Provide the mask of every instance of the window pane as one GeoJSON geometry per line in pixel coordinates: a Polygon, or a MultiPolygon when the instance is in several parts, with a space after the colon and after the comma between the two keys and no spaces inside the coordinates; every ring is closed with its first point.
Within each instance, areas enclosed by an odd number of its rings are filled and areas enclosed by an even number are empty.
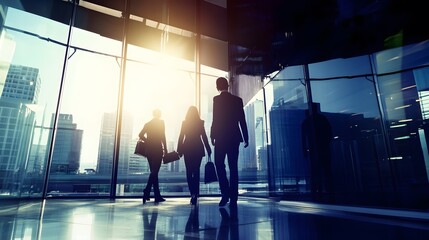
{"type": "Polygon", "coordinates": [[[307,107],[307,98],[304,83],[300,80],[283,80],[275,79],[265,86],[268,130],[268,155],[269,157],[268,166],[270,173],[270,191],[274,194],[302,194],[308,191],[307,187],[309,174],[308,169],[308,164],[303,159],[301,143],[301,123],[304,118],[304,114],[307,107]]]}
{"type": "Polygon", "coordinates": [[[327,78],[338,77],[355,76],[365,74],[370,74],[372,73],[368,55],[363,55],[365,56],[360,56],[352,58],[344,59],[335,59],[327,61],[311,64],[308,65],[310,78],[327,78]]]}
{"type": "Polygon", "coordinates": [[[384,144],[378,104],[375,89],[374,81],[370,78],[359,77],[350,79],[340,79],[311,82],[313,97],[313,101],[319,104],[319,112],[328,120],[332,130],[332,139],[329,145],[322,145],[322,151],[330,153],[322,164],[329,166],[323,171],[317,171],[311,175],[315,175],[316,185],[319,178],[327,179],[326,183],[320,186],[322,192],[327,195],[328,199],[322,197],[322,200],[331,200],[338,198],[349,203],[363,202],[373,198],[374,203],[382,197],[378,196],[384,187],[391,186],[389,180],[389,165],[384,161],[386,157],[386,149],[384,144]]]}
{"type": "Polygon", "coordinates": [[[392,167],[398,193],[406,202],[417,207],[423,207],[420,202],[424,202],[424,199],[428,197],[428,188],[429,166],[428,143],[427,111],[428,91],[427,86],[420,81],[422,77],[427,83],[428,72],[429,68],[408,71],[398,74],[387,75],[379,78],[381,98],[383,106],[388,139],[389,143],[390,155],[386,160],[392,167]]]}
{"type": "Polygon", "coordinates": [[[51,113],[55,111],[57,104],[59,85],[62,73],[65,48],[53,41],[46,41],[47,38],[58,41],[65,40],[68,27],[43,18],[9,7],[6,14],[5,25],[1,32],[0,41],[0,90],[2,95],[0,101],[0,115],[2,119],[0,129],[0,172],[0,197],[7,197],[13,196],[22,197],[41,197],[45,178],[47,159],[50,147],[49,135],[50,129],[49,121],[51,113]],[[38,37],[31,35],[37,33],[38,37]]]}
{"type": "MultiPolygon", "coordinates": [[[[70,53],[62,98],[54,147],[48,190],[52,196],[97,195],[109,195],[112,172],[111,168],[113,159],[113,146],[110,140],[114,139],[119,84],[120,68],[117,59],[102,54],[78,50],[70,53]]],[[[83,39],[87,41],[96,42],[100,45],[110,49],[112,48],[121,49],[121,43],[84,31],[73,31],[73,38],[83,39]]],[[[50,120],[52,125],[55,114],[51,112],[50,120]]]]}
{"type": "MultiPolygon", "coordinates": [[[[123,113],[122,135],[121,144],[127,144],[127,148],[121,148],[120,155],[117,191],[117,196],[141,196],[150,173],[147,159],[134,154],[135,145],[138,139],[138,135],[145,123],[152,119],[152,111],[157,108],[161,110],[165,126],[167,148],[169,152],[177,149],[177,141],[179,136],[181,124],[190,105],[195,105],[195,76],[194,72],[195,66],[193,62],[177,59],[166,54],[158,53],[134,46],[129,44],[128,50],[135,61],[127,61],[123,113]]],[[[162,196],[188,194],[184,162],[183,157],[179,160],[168,164],[162,164],[159,173],[159,185],[162,196]]]]}
{"type": "Polygon", "coordinates": [[[267,169],[268,165],[268,159],[266,135],[266,124],[264,114],[264,100],[263,89],[244,107],[247,125],[249,132],[249,146],[245,148],[240,147],[239,160],[238,159],[239,177],[240,182],[239,187],[239,192],[244,195],[248,195],[253,196],[257,195],[262,196],[268,196],[268,173],[267,169]]]}
{"type": "Polygon", "coordinates": [[[377,74],[381,74],[390,73],[420,66],[424,66],[429,64],[429,50],[428,52],[429,45],[429,41],[419,43],[398,48],[391,49],[376,53],[374,55],[375,62],[377,74]]]}

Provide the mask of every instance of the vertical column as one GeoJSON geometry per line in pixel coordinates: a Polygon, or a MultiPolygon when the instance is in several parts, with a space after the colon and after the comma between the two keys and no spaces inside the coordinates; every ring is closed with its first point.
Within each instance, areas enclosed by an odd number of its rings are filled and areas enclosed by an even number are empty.
{"type": "Polygon", "coordinates": [[[126,68],[127,51],[128,41],[127,37],[128,31],[129,18],[130,14],[130,0],[124,0],[124,10],[122,14],[123,22],[123,33],[121,61],[120,76],[118,102],[116,120],[115,145],[114,143],[114,156],[112,166],[112,181],[110,187],[110,199],[115,199],[116,195],[117,184],[120,148],[120,144],[122,125],[122,117],[123,105],[124,91],[126,68]]]}
{"type": "Polygon", "coordinates": [[[57,100],[57,104],[52,128],[52,135],[50,141],[50,147],[46,167],[45,179],[43,187],[42,198],[46,200],[51,164],[52,166],[52,159],[54,151],[54,145],[56,137],[59,118],[60,109],[64,84],[65,79],[70,47],[71,38],[75,20],[77,4],[78,4],[78,0],[73,0],[72,12],[70,21],[66,48],[64,56],[63,67],[60,84],[59,87],[59,91],[57,100]]]}
{"type": "Polygon", "coordinates": [[[201,54],[200,47],[201,49],[200,19],[201,5],[199,0],[195,0],[195,18],[196,30],[195,37],[196,35],[195,44],[195,76],[196,74],[195,97],[196,106],[198,109],[200,113],[201,111],[201,75],[200,54],[201,54]]]}

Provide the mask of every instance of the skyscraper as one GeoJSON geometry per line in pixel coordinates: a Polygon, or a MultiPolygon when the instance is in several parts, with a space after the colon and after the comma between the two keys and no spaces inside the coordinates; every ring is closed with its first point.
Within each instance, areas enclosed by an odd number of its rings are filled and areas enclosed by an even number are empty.
{"type": "Polygon", "coordinates": [[[30,104],[37,103],[40,87],[41,80],[38,69],[30,67],[17,65],[10,65],[4,85],[2,85],[2,92],[0,100],[0,116],[1,120],[0,127],[0,146],[3,146],[0,155],[0,183],[13,192],[13,187],[19,185],[18,179],[21,179],[27,168],[31,144],[34,132],[35,118],[35,113],[32,109],[30,104]]]}
{"type": "MultiPolygon", "coordinates": [[[[115,140],[116,122],[116,113],[104,113],[102,119],[102,124],[100,132],[99,152],[97,166],[97,174],[111,174],[112,168],[114,149],[115,140]]],[[[119,158],[118,175],[127,175],[130,170],[129,158],[130,154],[130,149],[129,145],[132,138],[132,125],[133,120],[130,115],[124,114],[122,125],[119,158]]],[[[136,168],[131,171],[136,173],[136,168]]]]}
{"type": "MultiPolygon", "coordinates": [[[[51,173],[75,173],[79,170],[80,162],[80,158],[82,143],[83,130],[77,129],[77,124],[73,122],[73,115],[69,114],[60,114],[58,119],[58,123],[57,127],[53,153],[52,158],[51,169],[51,173]]],[[[51,123],[53,123],[55,116],[55,114],[52,115],[51,123]]],[[[52,137],[52,130],[49,135],[48,142],[52,137]]]]}
{"type": "Polygon", "coordinates": [[[41,79],[39,72],[39,69],[26,66],[16,65],[10,65],[5,84],[2,92],[1,99],[6,100],[15,101],[23,103],[37,103],[38,97],[39,96],[41,79]]]}

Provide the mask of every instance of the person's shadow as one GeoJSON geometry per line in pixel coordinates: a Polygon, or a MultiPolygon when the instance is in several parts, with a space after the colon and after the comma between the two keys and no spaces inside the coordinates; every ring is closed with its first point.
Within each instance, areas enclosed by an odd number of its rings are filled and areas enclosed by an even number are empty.
{"type": "Polygon", "coordinates": [[[232,240],[239,239],[239,227],[237,211],[238,211],[236,206],[232,207],[230,206],[229,210],[230,210],[229,214],[228,211],[224,208],[219,208],[219,210],[221,217],[221,222],[218,230],[217,239],[219,240],[230,239],[232,240]]]}
{"type": "Polygon", "coordinates": [[[144,234],[143,232],[144,239],[156,239],[156,226],[158,214],[158,211],[155,207],[150,214],[150,212],[149,209],[143,209],[143,222],[144,234]]]}
{"type": "Polygon", "coordinates": [[[200,232],[199,225],[199,217],[198,206],[196,206],[191,209],[191,210],[187,221],[185,227],[185,234],[184,239],[188,240],[193,239],[200,239],[199,230],[200,232]]]}

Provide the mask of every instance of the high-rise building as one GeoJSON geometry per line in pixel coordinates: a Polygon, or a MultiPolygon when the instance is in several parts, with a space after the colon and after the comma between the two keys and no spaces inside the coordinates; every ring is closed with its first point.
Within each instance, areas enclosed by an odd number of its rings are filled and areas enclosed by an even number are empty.
{"type": "MultiPolygon", "coordinates": [[[[69,114],[60,114],[58,118],[58,122],[52,158],[51,169],[51,173],[77,173],[79,169],[80,165],[80,159],[82,143],[83,130],[77,129],[77,124],[73,122],[73,115],[69,114]]],[[[55,115],[53,114],[51,119],[51,123],[55,122],[54,121],[55,115]]],[[[52,137],[52,130],[49,135],[48,142],[52,137]]]]}
{"type": "MultiPolygon", "coordinates": [[[[99,152],[97,166],[97,174],[111,174],[112,168],[114,149],[115,140],[116,122],[116,113],[104,113],[102,119],[102,124],[100,132],[99,152]]],[[[129,145],[132,138],[132,131],[133,121],[132,117],[128,115],[124,115],[122,122],[121,137],[119,156],[118,175],[127,174],[130,170],[129,159],[130,153],[130,149],[129,145]]],[[[132,171],[134,172],[137,170],[133,169],[132,171]]]]}
{"type": "Polygon", "coordinates": [[[38,98],[40,90],[41,77],[40,76],[39,69],[31,67],[18,65],[10,65],[5,84],[2,92],[1,99],[14,101],[18,101],[24,103],[37,103],[38,98]]]}
{"type": "Polygon", "coordinates": [[[40,88],[41,79],[37,68],[15,65],[10,65],[4,85],[1,86],[2,90],[2,94],[0,100],[0,117],[2,120],[0,126],[0,144],[3,150],[0,154],[0,166],[1,176],[0,183],[7,188],[13,188],[13,186],[19,184],[17,179],[20,179],[25,172],[28,165],[31,144],[34,132],[35,118],[35,113],[31,108],[29,104],[36,103],[40,88]]]}

